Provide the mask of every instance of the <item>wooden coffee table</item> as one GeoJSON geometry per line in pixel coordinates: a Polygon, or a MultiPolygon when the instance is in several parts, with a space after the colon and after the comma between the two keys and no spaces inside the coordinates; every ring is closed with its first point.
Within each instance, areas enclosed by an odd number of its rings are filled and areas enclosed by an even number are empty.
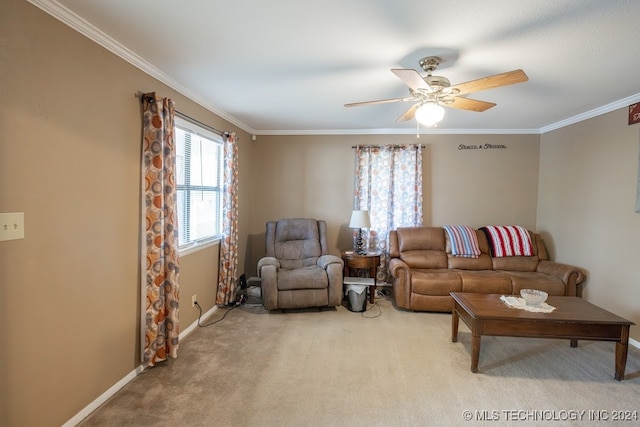
{"type": "Polygon", "coordinates": [[[549,297],[547,303],[557,308],[552,313],[531,312],[509,307],[502,302],[499,294],[481,294],[450,292],[455,304],[452,313],[452,342],[457,342],[459,317],[470,329],[472,334],[471,357],[471,372],[478,372],[481,335],[569,339],[572,347],[576,347],[578,340],[616,341],[615,352],[615,379],[619,381],[624,379],[628,348],[629,330],[634,323],[576,297],[549,297]]]}

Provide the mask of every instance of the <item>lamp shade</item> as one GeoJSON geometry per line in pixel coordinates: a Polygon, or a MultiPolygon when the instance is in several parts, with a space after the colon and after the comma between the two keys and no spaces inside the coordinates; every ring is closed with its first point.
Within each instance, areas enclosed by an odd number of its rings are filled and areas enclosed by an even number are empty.
{"type": "Polygon", "coordinates": [[[370,219],[368,211],[362,210],[353,210],[352,214],[350,219],[349,228],[370,228],[371,226],[370,219]]]}
{"type": "Polygon", "coordinates": [[[416,111],[415,114],[416,119],[422,124],[429,127],[433,126],[442,120],[444,116],[444,108],[435,102],[429,101],[420,106],[416,111]]]}

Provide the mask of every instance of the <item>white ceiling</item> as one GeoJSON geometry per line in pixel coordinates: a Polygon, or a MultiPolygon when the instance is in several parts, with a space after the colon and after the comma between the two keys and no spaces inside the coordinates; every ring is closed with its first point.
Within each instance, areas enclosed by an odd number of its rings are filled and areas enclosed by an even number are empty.
{"type": "Polygon", "coordinates": [[[443,62],[433,75],[444,75],[454,84],[521,68],[529,75],[529,82],[471,94],[471,98],[497,103],[496,107],[482,113],[447,108],[445,118],[432,133],[540,133],[629,104],[640,100],[640,0],[458,0],[450,1],[410,0],[181,0],[29,0],[41,8],[241,128],[253,134],[415,133],[416,122],[394,122],[412,104],[398,103],[345,108],[344,103],[408,96],[408,87],[391,72],[390,68],[412,68],[421,71],[418,61],[428,55],[441,55],[443,62]]]}

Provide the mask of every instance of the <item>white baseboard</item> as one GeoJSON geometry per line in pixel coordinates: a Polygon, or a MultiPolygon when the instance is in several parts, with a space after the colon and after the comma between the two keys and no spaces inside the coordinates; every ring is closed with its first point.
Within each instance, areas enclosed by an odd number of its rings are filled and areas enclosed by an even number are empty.
{"type": "MultiPolygon", "coordinates": [[[[113,396],[121,389],[131,381],[138,375],[143,372],[145,368],[141,364],[133,370],[93,401],[65,423],[64,423],[62,427],[73,427],[77,425],[88,416],[113,396]]],[[[198,327],[198,322],[197,320],[179,334],[179,340],[182,340],[198,327]]],[[[217,311],[218,307],[214,305],[214,307],[205,313],[201,318],[201,320],[207,319],[217,311]]]]}
{"type": "Polygon", "coordinates": [[[115,394],[144,370],[144,368],[140,365],[115,384],[65,423],[64,423],[62,427],[72,427],[78,424],[115,394]]]}

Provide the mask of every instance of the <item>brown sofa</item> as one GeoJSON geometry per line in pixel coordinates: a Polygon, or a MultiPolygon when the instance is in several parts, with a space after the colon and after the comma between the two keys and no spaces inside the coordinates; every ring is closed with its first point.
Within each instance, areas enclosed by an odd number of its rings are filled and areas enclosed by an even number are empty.
{"type": "Polygon", "coordinates": [[[481,254],[478,258],[464,258],[451,255],[451,246],[447,234],[442,227],[408,227],[390,231],[390,254],[389,271],[395,299],[397,307],[417,311],[451,312],[453,304],[449,293],[453,291],[474,293],[519,294],[520,289],[531,288],[546,291],[549,295],[572,296],[581,296],[580,284],[585,280],[585,272],[580,268],[551,261],[542,238],[539,234],[529,231],[533,250],[533,256],[492,257],[487,236],[480,230],[475,230],[481,254]]]}

